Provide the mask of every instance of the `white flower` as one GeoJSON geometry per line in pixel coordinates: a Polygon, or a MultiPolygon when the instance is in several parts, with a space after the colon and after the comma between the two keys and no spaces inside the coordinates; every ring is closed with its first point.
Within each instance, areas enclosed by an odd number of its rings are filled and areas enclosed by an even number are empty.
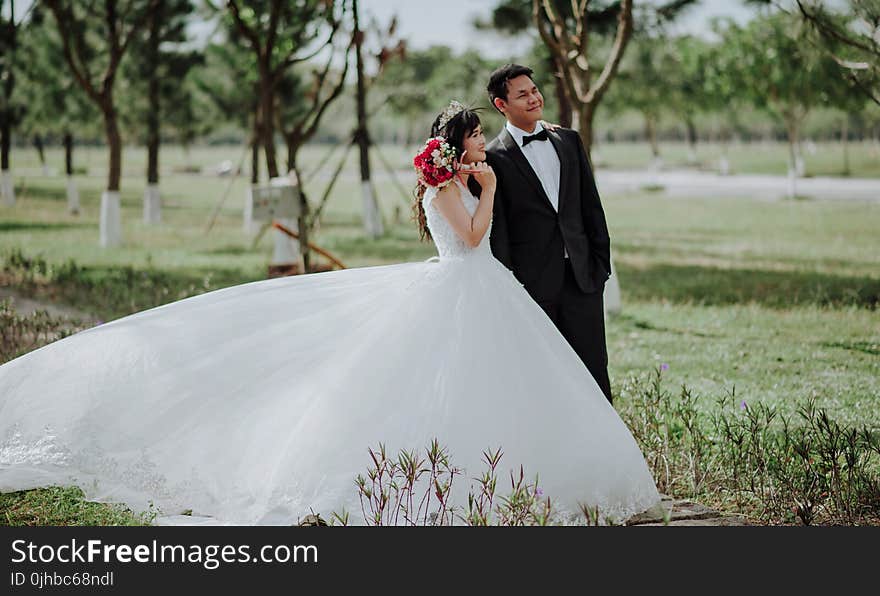
{"type": "Polygon", "coordinates": [[[436,149],[432,152],[431,156],[435,158],[440,157],[441,153],[440,150],[436,149]]]}

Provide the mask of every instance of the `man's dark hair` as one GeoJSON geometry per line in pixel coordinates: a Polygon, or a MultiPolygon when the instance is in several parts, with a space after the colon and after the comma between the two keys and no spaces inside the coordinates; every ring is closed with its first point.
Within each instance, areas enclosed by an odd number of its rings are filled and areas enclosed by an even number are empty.
{"type": "Polygon", "coordinates": [[[508,97],[508,91],[507,84],[510,80],[520,76],[525,75],[531,78],[533,74],[532,69],[518,64],[505,64],[491,73],[487,87],[488,96],[491,104],[495,107],[494,101],[496,97],[507,101],[508,97]]]}

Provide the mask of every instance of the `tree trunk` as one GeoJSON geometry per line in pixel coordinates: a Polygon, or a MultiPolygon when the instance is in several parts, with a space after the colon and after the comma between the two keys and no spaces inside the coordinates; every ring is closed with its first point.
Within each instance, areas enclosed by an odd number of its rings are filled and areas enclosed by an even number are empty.
{"type": "Polygon", "coordinates": [[[0,199],[5,206],[13,206],[15,202],[14,184],[11,173],[9,170],[9,156],[11,140],[11,125],[8,118],[0,118],[0,199]]]}
{"type": "Polygon", "coordinates": [[[33,138],[33,143],[38,153],[38,157],[45,176],[48,174],[46,161],[45,157],[44,144],[41,135],[35,134],[33,138]]]}
{"type": "Polygon", "coordinates": [[[251,142],[251,184],[255,185],[259,183],[259,164],[260,144],[258,138],[258,133],[255,132],[254,136],[251,142]]]}
{"type": "Polygon", "coordinates": [[[298,146],[300,142],[295,134],[284,134],[287,151],[287,167],[288,171],[296,171],[296,155],[299,148],[298,146]]]}
{"type": "Polygon", "coordinates": [[[274,96],[271,83],[268,66],[261,66],[261,81],[260,85],[261,103],[261,108],[260,121],[262,134],[261,138],[265,153],[268,172],[271,179],[279,176],[274,140],[274,96]]]}
{"type": "Polygon", "coordinates": [[[848,133],[849,115],[845,113],[842,124],[841,139],[843,146],[843,176],[850,176],[851,172],[849,156],[848,139],[848,133]]]}
{"type": "Polygon", "coordinates": [[[726,177],[730,173],[729,150],[729,140],[725,137],[720,137],[719,141],[721,145],[721,154],[719,168],[720,166],[720,174],[726,177]]]}
{"type": "Polygon", "coordinates": [[[591,153],[593,141],[593,126],[594,106],[590,104],[581,103],[575,113],[576,118],[572,125],[579,132],[586,154],[586,156],[592,169],[591,153]]]}
{"type": "Polygon", "coordinates": [[[78,214],[80,210],[79,197],[78,190],[73,175],[73,136],[69,131],[65,131],[63,137],[63,141],[65,152],[65,171],[67,179],[67,194],[68,212],[74,215],[78,214]]]}
{"type": "Polygon", "coordinates": [[[307,274],[310,270],[309,231],[308,225],[309,215],[309,206],[305,190],[301,183],[302,179],[300,171],[296,164],[296,160],[298,148],[293,142],[288,145],[288,170],[294,172],[298,186],[300,202],[300,211],[297,221],[297,225],[299,236],[300,251],[303,259],[303,272],[307,274]]]}
{"type": "Polygon", "coordinates": [[[11,141],[11,124],[5,117],[0,119],[0,168],[4,171],[9,170],[9,157],[11,141]]]}
{"type": "Polygon", "coordinates": [[[245,200],[245,204],[243,216],[243,224],[244,232],[249,235],[255,234],[259,229],[259,224],[253,221],[253,187],[258,185],[260,177],[260,172],[259,168],[260,162],[260,153],[261,145],[260,138],[261,132],[259,122],[255,112],[254,117],[252,135],[250,140],[251,152],[251,167],[250,186],[246,189],[245,200]]]}
{"type": "Polygon", "coordinates": [[[116,111],[113,102],[112,95],[109,94],[102,107],[105,129],[106,139],[109,152],[109,165],[107,191],[117,192],[120,190],[121,168],[121,138],[118,126],[118,121],[116,111]]]}
{"type": "Polygon", "coordinates": [[[645,113],[645,130],[652,153],[653,158],[656,160],[660,154],[659,146],[657,140],[655,116],[645,113]]]}
{"type": "Polygon", "coordinates": [[[109,163],[108,182],[106,191],[102,193],[99,223],[99,242],[102,247],[114,247],[120,245],[122,240],[121,219],[120,181],[121,177],[121,139],[118,127],[117,117],[113,101],[112,92],[107,92],[102,107],[109,154],[109,163]]]}
{"type": "Polygon", "coordinates": [[[555,58],[552,55],[549,61],[549,66],[554,78],[556,99],[559,113],[559,124],[564,127],[569,128],[572,126],[573,112],[571,103],[566,92],[564,81],[560,73],[561,69],[555,58]]]}
{"type": "Polygon", "coordinates": [[[369,153],[370,140],[367,128],[365,76],[362,51],[363,34],[359,27],[358,2],[353,0],[354,29],[357,72],[357,129],[355,135],[355,139],[359,147],[360,157],[361,189],[364,212],[364,223],[367,234],[374,238],[381,236],[384,232],[381,218],[371,180],[369,153]]]}
{"type": "Polygon", "coordinates": [[[63,142],[65,150],[65,171],[68,177],[74,175],[73,166],[73,135],[69,132],[65,132],[63,136],[63,142]]]}
{"type": "Polygon", "coordinates": [[[147,130],[147,148],[148,152],[147,179],[147,184],[158,184],[159,180],[158,164],[159,144],[160,113],[161,107],[158,71],[159,61],[160,28],[162,23],[163,1],[159,0],[155,9],[151,12],[150,19],[148,54],[148,93],[147,130]]]}
{"type": "Polygon", "coordinates": [[[797,167],[797,161],[798,125],[794,118],[789,117],[787,120],[787,133],[789,145],[789,163],[788,180],[789,178],[788,195],[789,198],[795,198],[797,194],[797,185],[796,181],[798,176],[797,167]]]}
{"type": "Polygon", "coordinates": [[[696,148],[698,139],[696,127],[693,119],[688,116],[685,118],[685,122],[687,130],[689,149],[688,162],[692,163],[696,162],[696,148]]]}
{"type": "Polygon", "coordinates": [[[150,14],[147,54],[148,64],[148,107],[146,120],[147,128],[147,185],[144,192],[143,203],[143,221],[147,224],[157,224],[161,222],[161,196],[159,186],[160,117],[161,111],[159,80],[159,50],[164,8],[164,0],[159,0],[150,14]]]}

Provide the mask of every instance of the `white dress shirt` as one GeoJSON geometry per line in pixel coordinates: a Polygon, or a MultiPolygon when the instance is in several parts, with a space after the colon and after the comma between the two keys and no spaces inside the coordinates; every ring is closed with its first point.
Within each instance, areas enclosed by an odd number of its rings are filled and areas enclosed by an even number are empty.
{"type": "MultiPolygon", "coordinates": [[[[554,210],[558,212],[559,194],[561,167],[559,158],[554,147],[550,141],[532,141],[523,148],[522,144],[524,136],[537,134],[544,128],[540,122],[536,123],[534,131],[530,133],[512,125],[508,120],[506,128],[513,138],[536,174],[554,210]]],[[[569,258],[566,247],[564,249],[564,258],[569,258]]]]}
{"type": "Polygon", "coordinates": [[[542,124],[538,121],[533,132],[529,133],[507,122],[506,128],[518,145],[537,176],[553,208],[558,211],[560,176],[560,161],[555,149],[550,141],[531,141],[527,146],[522,147],[523,136],[536,134],[543,129],[542,124]]]}

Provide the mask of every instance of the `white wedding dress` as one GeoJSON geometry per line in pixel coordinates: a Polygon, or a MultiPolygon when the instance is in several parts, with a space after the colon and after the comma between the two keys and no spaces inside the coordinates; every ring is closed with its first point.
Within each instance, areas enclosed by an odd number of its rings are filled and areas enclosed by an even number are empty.
{"type": "MultiPolygon", "coordinates": [[[[440,259],[274,279],[222,289],[148,310],[84,331],[27,354],[0,367],[0,492],[52,485],[79,485],[89,499],[125,503],[139,512],[153,503],[169,521],[188,523],[198,520],[239,524],[290,524],[315,511],[328,520],[332,511],[349,510],[355,523],[362,515],[355,478],[372,464],[367,450],[383,442],[391,455],[402,449],[422,451],[435,438],[449,449],[451,462],[466,472],[453,482],[452,504],[465,508],[472,479],[485,471],[482,452],[500,447],[504,453],[499,470],[498,495],[508,494],[509,471],[523,466],[529,480],[538,474],[540,487],[559,513],[577,512],[579,502],[599,508],[600,515],[621,521],[660,502],[654,482],[636,442],[573,350],[516,279],[489,251],[488,233],[476,249],[465,246],[431,202],[437,192],[430,188],[423,203],[440,259]],[[172,517],[189,508],[194,517],[172,517]]],[[[457,182],[471,213],[478,200],[457,182]]]]}

